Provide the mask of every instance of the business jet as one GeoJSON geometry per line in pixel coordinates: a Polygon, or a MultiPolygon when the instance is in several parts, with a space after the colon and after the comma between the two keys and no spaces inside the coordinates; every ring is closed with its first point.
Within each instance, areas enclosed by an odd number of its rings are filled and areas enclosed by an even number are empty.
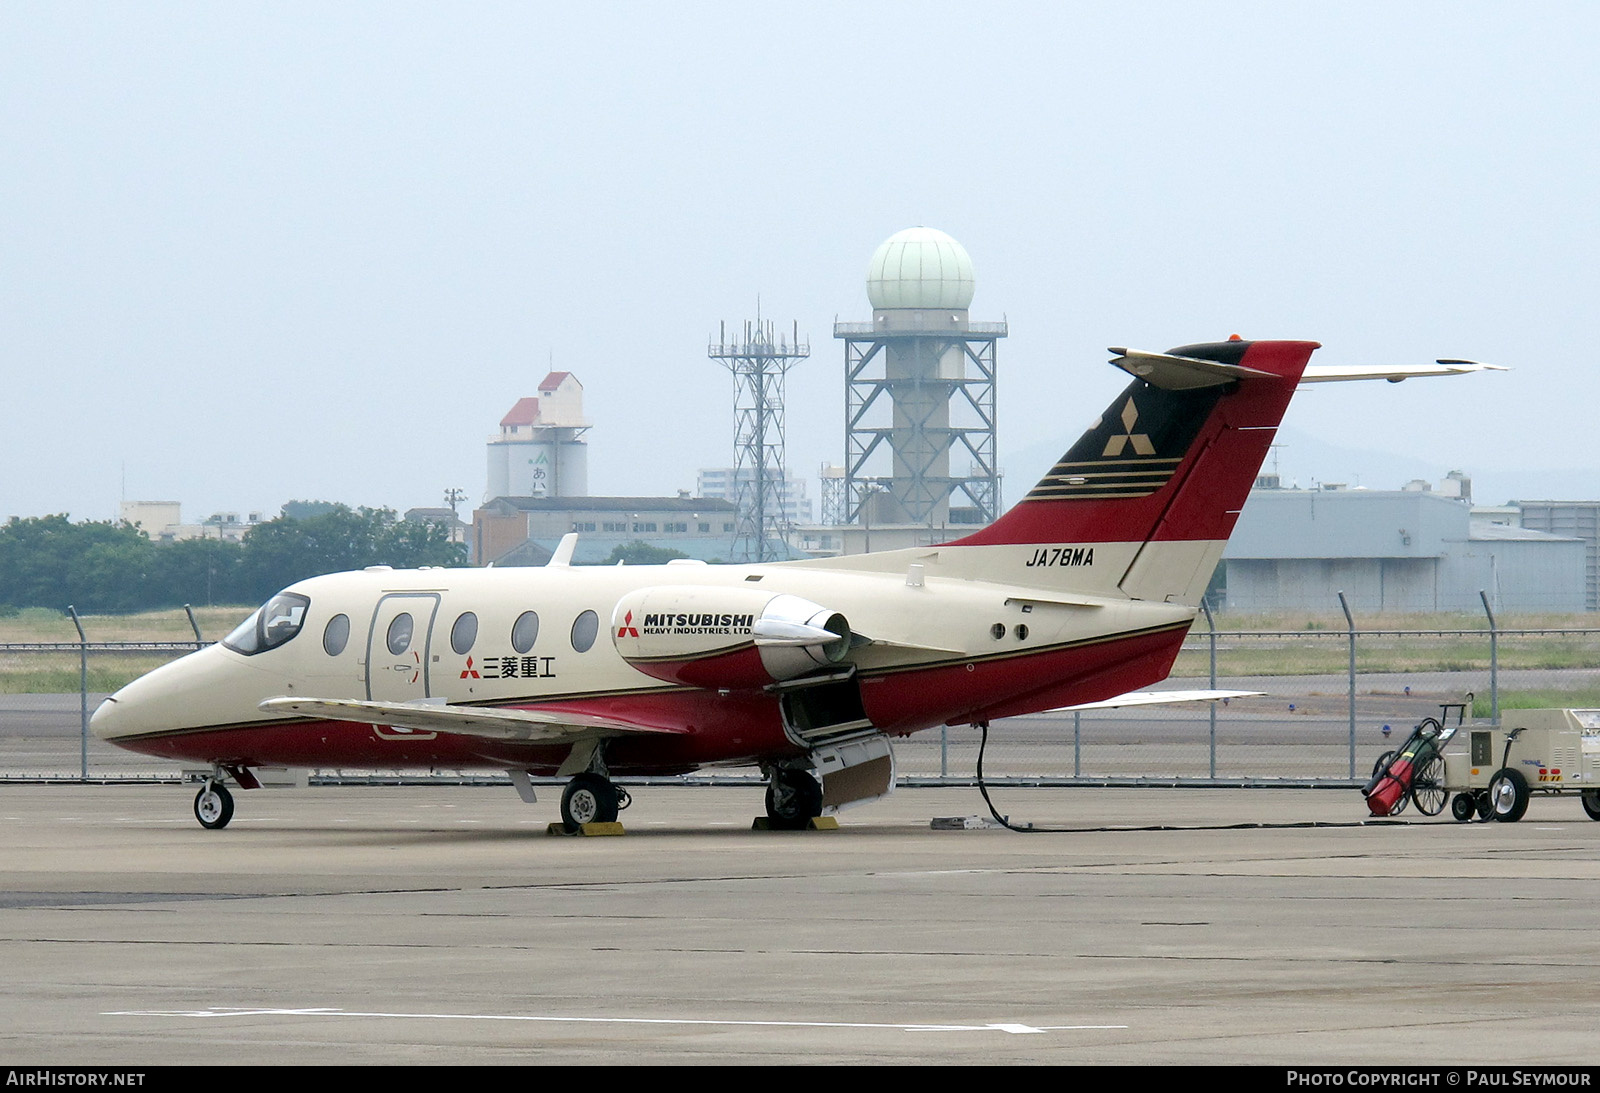
{"type": "Polygon", "coordinates": [[[257,789],[261,768],[502,769],[527,801],[535,801],[532,776],[566,778],[560,813],[567,831],[613,821],[631,799],[615,777],[678,775],[708,766],[759,766],[766,779],[769,822],[789,828],[886,795],[894,786],[893,739],[925,729],[1118,700],[1167,676],[1291,397],[1300,383],[1460,374],[1496,367],[1457,360],[1413,367],[1309,367],[1317,342],[1232,340],[1157,352],[1111,349],[1133,381],[1022,501],[988,527],[946,544],[843,557],[741,565],[572,567],[573,535],[543,568],[396,570],[383,566],[301,580],[276,594],[224,639],[137,679],[105,700],[91,720],[97,736],[136,752],[210,767],[193,809],[203,827],[224,828],[235,809],[227,783],[257,789]]]}

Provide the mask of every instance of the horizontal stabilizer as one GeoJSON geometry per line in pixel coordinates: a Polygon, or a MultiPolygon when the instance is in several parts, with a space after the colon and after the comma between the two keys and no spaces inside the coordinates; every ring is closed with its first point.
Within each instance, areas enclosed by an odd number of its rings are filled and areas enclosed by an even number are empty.
{"type": "Polygon", "coordinates": [[[1507,367],[1462,360],[1442,359],[1430,365],[1398,366],[1308,366],[1302,374],[1300,383],[1309,383],[1383,379],[1397,383],[1409,378],[1420,377],[1457,375],[1485,371],[1508,371],[1507,367]]]}
{"type": "Polygon", "coordinates": [[[1234,698],[1263,696],[1266,692],[1219,690],[1169,690],[1165,691],[1129,692],[1107,700],[1057,708],[1054,712],[1063,712],[1118,708],[1143,705],[1224,700],[1234,698]]]}
{"type": "Polygon", "coordinates": [[[1121,347],[1112,347],[1107,351],[1118,355],[1110,362],[1140,379],[1167,390],[1182,390],[1221,385],[1247,378],[1278,378],[1272,373],[1227,363],[1162,353],[1133,350],[1121,347]]]}
{"type": "Polygon", "coordinates": [[[265,712],[371,724],[422,731],[443,732],[502,740],[565,742],[581,739],[670,731],[611,718],[568,712],[545,711],[503,707],[463,706],[432,702],[394,702],[286,697],[274,697],[261,702],[258,708],[265,712]]]}

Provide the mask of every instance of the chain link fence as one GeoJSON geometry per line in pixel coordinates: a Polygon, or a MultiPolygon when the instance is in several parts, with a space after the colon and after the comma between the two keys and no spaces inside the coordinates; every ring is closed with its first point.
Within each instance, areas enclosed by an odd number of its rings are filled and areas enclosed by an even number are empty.
{"type": "MultiPolygon", "coordinates": [[[[983,758],[985,776],[999,782],[1090,784],[1350,785],[1365,782],[1379,754],[1397,746],[1421,718],[1439,715],[1441,705],[1463,704],[1466,719],[1492,720],[1511,707],[1600,707],[1600,626],[1504,627],[1487,611],[1454,627],[1387,627],[1355,621],[1296,629],[1207,629],[1205,618],[1196,624],[1165,687],[1265,692],[1224,702],[1036,714],[994,722],[983,758]]],[[[193,641],[93,641],[0,643],[0,715],[0,781],[175,779],[183,774],[169,762],[122,751],[86,734],[88,716],[115,686],[204,643],[195,624],[193,641]]],[[[897,770],[903,784],[968,783],[975,777],[982,735],[975,727],[931,729],[895,742],[897,770]]],[[[314,780],[394,780],[391,772],[315,771],[314,780]]],[[[404,780],[487,781],[499,777],[441,771],[404,780]]],[[[752,774],[707,773],[688,780],[748,781],[752,774]]]]}

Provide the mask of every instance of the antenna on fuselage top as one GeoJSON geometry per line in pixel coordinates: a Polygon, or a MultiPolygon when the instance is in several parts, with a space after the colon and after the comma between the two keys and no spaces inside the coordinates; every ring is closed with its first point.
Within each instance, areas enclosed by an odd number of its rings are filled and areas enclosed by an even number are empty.
{"type": "Polygon", "coordinates": [[[578,533],[570,532],[562,536],[546,567],[566,568],[571,566],[571,562],[578,539],[578,533]]]}

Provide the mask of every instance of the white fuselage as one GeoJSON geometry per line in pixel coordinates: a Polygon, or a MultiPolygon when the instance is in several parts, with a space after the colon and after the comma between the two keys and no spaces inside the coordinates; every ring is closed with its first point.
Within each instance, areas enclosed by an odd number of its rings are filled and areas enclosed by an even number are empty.
{"type": "MultiPolygon", "coordinates": [[[[1092,650],[1127,635],[1161,634],[1172,646],[1195,615],[1188,605],[1134,601],[1116,591],[1116,577],[1129,566],[1124,544],[1100,544],[1088,549],[1060,546],[912,550],[864,557],[862,569],[833,562],[727,566],[680,563],[652,566],[391,570],[385,568],[313,578],[287,588],[309,601],[296,635],[281,645],[248,656],[222,644],[197,652],[129,684],[95,713],[94,731],[113,743],[199,761],[307,759],[301,754],[274,756],[261,731],[286,720],[257,708],[265,699],[284,697],[444,703],[454,706],[602,708],[626,718],[654,716],[678,703],[694,717],[695,747],[683,750],[661,739],[650,754],[684,751],[680,761],[648,759],[649,767],[757,760],[767,750],[793,750],[777,722],[776,704],[758,687],[687,687],[641,671],[620,654],[618,603],[640,589],[795,596],[844,615],[857,639],[847,655],[875,724],[889,732],[909,732],[1038,695],[1034,709],[1063,704],[1074,650],[1092,650]],[[706,697],[727,699],[736,719],[748,721],[768,706],[771,725],[728,726],[708,710],[706,697]],[[1069,572],[1076,586],[1103,584],[1108,595],[1059,592],[1056,578],[1069,572]],[[406,643],[391,648],[389,631],[400,614],[411,617],[406,643]],[[331,623],[342,617],[349,632],[341,645],[323,641],[331,623]],[[474,616],[470,641],[457,620],[474,616]],[[993,576],[972,572],[977,561],[993,576]]],[[[388,752],[401,764],[449,762],[444,749],[418,749],[416,733],[374,725],[338,726],[326,735],[327,762],[377,761],[388,752]]],[[[547,767],[559,759],[527,762],[499,751],[468,748],[485,765],[547,767]]],[[[1119,678],[1113,688],[1090,681],[1082,699],[1100,698],[1148,681],[1119,678]]],[[[305,751],[307,741],[298,738],[289,751],[305,751]]]]}

